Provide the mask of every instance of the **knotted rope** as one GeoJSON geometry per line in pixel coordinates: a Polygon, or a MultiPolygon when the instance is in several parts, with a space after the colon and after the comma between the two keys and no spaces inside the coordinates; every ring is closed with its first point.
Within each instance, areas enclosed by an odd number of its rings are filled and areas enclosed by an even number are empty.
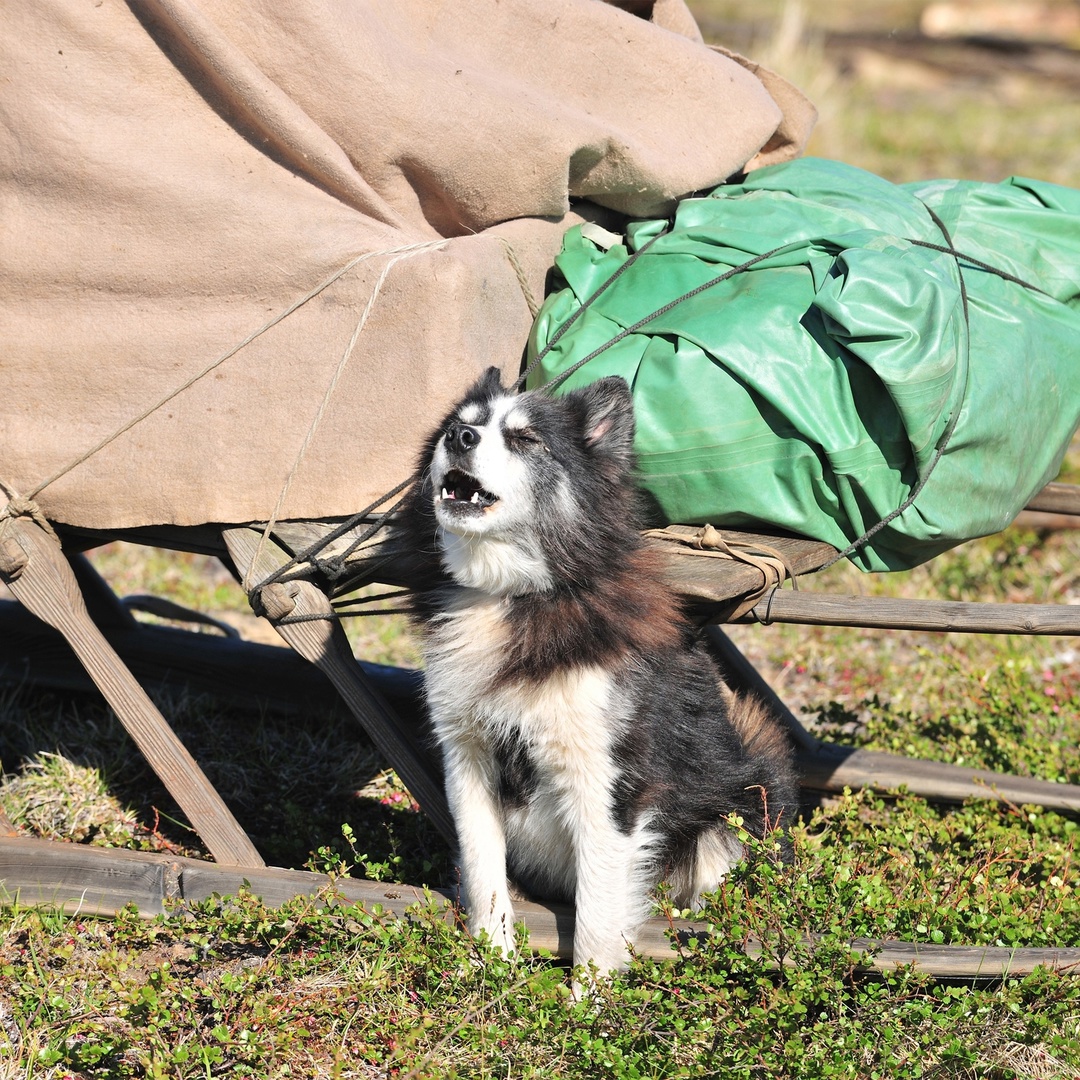
{"type": "Polygon", "coordinates": [[[4,541],[15,519],[22,517],[28,517],[51,537],[59,543],[59,538],[41,508],[33,499],[21,495],[12,487],[0,478],[0,489],[7,498],[7,503],[0,508],[0,544],[4,541]]]}
{"type": "Polygon", "coordinates": [[[644,531],[644,537],[665,542],[671,553],[698,557],[703,556],[739,562],[757,569],[762,575],[762,584],[744,596],[727,618],[731,621],[736,620],[753,608],[767,594],[782,586],[785,578],[790,578],[793,589],[798,589],[797,577],[784,554],[774,547],[749,540],[727,537],[712,525],[697,528],[677,525],[644,531]]]}

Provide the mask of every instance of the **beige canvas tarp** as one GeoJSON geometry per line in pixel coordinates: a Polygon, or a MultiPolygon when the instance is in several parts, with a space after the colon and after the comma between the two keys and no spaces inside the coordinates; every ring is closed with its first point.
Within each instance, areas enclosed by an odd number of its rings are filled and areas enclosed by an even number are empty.
{"type": "Polygon", "coordinates": [[[420,436],[473,376],[492,362],[516,376],[535,305],[565,227],[599,207],[634,216],[666,214],[679,196],[751,167],[797,155],[813,121],[813,110],[795,90],[766,71],[704,45],[682,0],[634,3],[633,12],[585,0],[4,0],[0,59],[0,483],[37,503],[55,521],[95,528],[340,516],[354,512],[408,474],[420,436]]]}

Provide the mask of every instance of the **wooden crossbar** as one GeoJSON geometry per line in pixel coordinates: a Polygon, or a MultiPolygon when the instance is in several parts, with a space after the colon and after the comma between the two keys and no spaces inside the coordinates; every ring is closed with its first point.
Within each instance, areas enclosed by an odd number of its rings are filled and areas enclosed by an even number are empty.
{"type": "Polygon", "coordinates": [[[737,622],[783,623],[942,632],[1032,635],[1080,635],[1080,606],[1040,604],[977,603],[958,601],[938,601],[860,596],[839,596],[806,591],[777,590],[761,601],[737,622]]]}

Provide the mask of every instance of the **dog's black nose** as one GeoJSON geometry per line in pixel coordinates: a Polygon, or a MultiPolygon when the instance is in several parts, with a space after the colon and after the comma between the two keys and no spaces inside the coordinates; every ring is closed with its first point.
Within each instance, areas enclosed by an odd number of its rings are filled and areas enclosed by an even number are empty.
{"type": "Polygon", "coordinates": [[[478,444],[481,438],[480,430],[464,424],[453,424],[448,429],[445,436],[445,440],[449,448],[454,451],[463,452],[470,450],[478,444]]]}

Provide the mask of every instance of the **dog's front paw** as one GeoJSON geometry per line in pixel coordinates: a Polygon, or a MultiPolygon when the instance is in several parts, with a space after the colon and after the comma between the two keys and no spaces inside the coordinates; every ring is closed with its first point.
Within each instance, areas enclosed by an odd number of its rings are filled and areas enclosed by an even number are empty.
{"type": "Polygon", "coordinates": [[[575,969],[583,974],[584,978],[595,982],[627,968],[631,960],[630,940],[625,935],[608,933],[606,927],[603,935],[590,935],[581,932],[576,935],[573,958],[575,969]]]}
{"type": "Polygon", "coordinates": [[[475,937],[481,937],[493,948],[499,949],[504,956],[512,957],[517,949],[514,940],[514,910],[510,905],[510,900],[493,894],[486,905],[471,907],[469,914],[469,931],[475,937]]]}
{"type": "Polygon", "coordinates": [[[489,912],[470,914],[470,931],[475,937],[485,940],[491,947],[500,951],[507,957],[512,957],[516,951],[513,912],[509,906],[497,908],[493,907],[489,912]]]}

